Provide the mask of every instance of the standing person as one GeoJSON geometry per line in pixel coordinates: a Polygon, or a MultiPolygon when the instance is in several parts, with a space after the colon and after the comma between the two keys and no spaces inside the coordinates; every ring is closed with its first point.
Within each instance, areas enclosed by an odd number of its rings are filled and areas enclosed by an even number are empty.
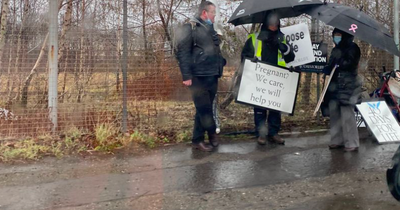
{"type": "MultiPolygon", "coordinates": [[[[295,57],[293,50],[286,42],[283,34],[280,29],[280,21],[278,15],[274,13],[270,13],[267,17],[261,28],[260,34],[250,34],[242,51],[242,60],[245,58],[256,58],[272,65],[286,67],[286,63],[293,61],[295,57]]],[[[262,108],[254,107],[254,118],[257,141],[260,145],[265,145],[267,140],[267,135],[269,141],[279,144],[284,144],[285,141],[278,135],[281,127],[281,112],[270,110],[268,114],[268,121],[267,118],[267,110],[262,108]],[[265,123],[267,119],[268,123],[268,128],[267,130],[265,123]]]]}
{"type": "Polygon", "coordinates": [[[334,67],[336,66],[336,70],[328,87],[324,100],[324,104],[328,106],[330,121],[330,131],[331,139],[329,147],[331,149],[345,148],[345,151],[357,151],[359,146],[359,136],[354,112],[356,104],[361,102],[362,82],[358,75],[358,66],[361,54],[360,49],[357,44],[353,42],[354,37],[351,35],[345,32],[335,28],[332,34],[335,47],[333,48],[330,56],[328,65],[324,69],[324,73],[329,75],[334,67]]]}
{"type": "Polygon", "coordinates": [[[222,71],[226,61],[222,56],[219,45],[220,41],[216,32],[213,28],[213,24],[216,12],[216,8],[214,4],[208,1],[205,1],[200,4],[197,16],[191,19],[189,23],[184,25],[178,33],[177,51],[176,55],[178,60],[183,80],[183,84],[190,89],[196,110],[193,133],[192,142],[193,147],[202,151],[212,151],[212,147],[218,147],[219,144],[217,139],[215,122],[213,118],[213,113],[212,104],[216,94],[218,85],[218,78],[222,76],[222,71]],[[204,144],[205,132],[207,132],[211,146],[204,144]]]}

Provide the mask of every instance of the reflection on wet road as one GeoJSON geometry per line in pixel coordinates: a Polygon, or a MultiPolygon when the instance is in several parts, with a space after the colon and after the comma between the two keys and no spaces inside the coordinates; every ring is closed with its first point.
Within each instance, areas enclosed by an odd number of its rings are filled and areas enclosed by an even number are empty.
{"type": "MultiPolygon", "coordinates": [[[[31,166],[22,166],[16,167],[6,166],[0,170],[0,177],[6,181],[1,182],[0,189],[0,209],[35,209],[65,207],[71,207],[110,201],[171,192],[200,193],[206,193],[218,190],[247,188],[287,183],[314,177],[325,177],[334,174],[356,172],[361,170],[382,169],[382,171],[390,165],[391,158],[397,148],[397,144],[378,145],[369,140],[361,142],[359,152],[345,153],[341,150],[329,150],[327,146],[329,139],[328,135],[321,136],[286,138],[286,146],[271,145],[259,146],[254,142],[243,142],[227,144],[222,144],[215,152],[205,153],[193,150],[189,147],[184,145],[177,146],[158,151],[151,155],[139,157],[118,157],[107,160],[95,161],[90,162],[82,160],[71,163],[53,163],[49,165],[38,163],[33,171],[31,166]]],[[[340,200],[342,207],[333,209],[345,209],[364,208],[359,204],[363,198],[363,192],[356,192],[360,202],[355,199],[335,197],[340,200]]],[[[321,205],[328,206],[336,202],[328,197],[324,200],[312,200],[297,209],[325,209],[321,205]]]]}

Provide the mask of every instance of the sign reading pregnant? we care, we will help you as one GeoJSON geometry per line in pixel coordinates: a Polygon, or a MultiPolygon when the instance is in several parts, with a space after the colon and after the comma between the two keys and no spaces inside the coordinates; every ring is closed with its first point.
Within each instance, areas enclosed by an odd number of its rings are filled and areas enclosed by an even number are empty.
{"type": "Polygon", "coordinates": [[[246,59],[244,63],[242,76],[241,79],[237,98],[237,102],[279,111],[290,114],[293,114],[299,79],[299,72],[291,72],[287,69],[274,66],[259,62],[256,63],[246,59]]]}

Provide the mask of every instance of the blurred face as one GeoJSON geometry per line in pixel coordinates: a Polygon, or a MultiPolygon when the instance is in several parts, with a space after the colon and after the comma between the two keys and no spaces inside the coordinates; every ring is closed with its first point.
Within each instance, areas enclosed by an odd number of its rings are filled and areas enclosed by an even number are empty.
{"type": "Polygon", "coordinates": [[[338,33],[334,33],[334,36],[342,37],[342,34],[338,33]]]}
{"type": "Polygon", "coordinates": [[[279,27],[279,19],[277,15],[273,15],[269,17],[268,22],[268,29],[272,31],[277,31],[279,27]]]}
{"type": "Polygon", "coordinates": [[[338,33],[334,33],[333,40],[333,42],[337,45],[339,45],[340,41],[341,43],[342,38],[342,34],[338,33]]]}
{"type": "Polygon", "coordinates": [[[210,19],[212,23],[214,23],[216,14],[216,7],[211,5],[212,6],[208,6],[207,10],[203,10],[201,18],[204,20],[210,19]]]}
{"type": "Polygon", "coordinates": [[[272,31],[277,31],[278,29],[278,25],[276,24],[272,24],[274,25],[270,25],[269,24],[268,29],[272,31]]]}

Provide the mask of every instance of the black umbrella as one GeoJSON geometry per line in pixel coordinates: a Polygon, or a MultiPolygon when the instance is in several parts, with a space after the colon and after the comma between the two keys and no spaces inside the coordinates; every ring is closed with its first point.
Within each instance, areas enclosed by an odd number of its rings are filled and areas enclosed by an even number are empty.
{"type": "Polygon", "coordinates": [[[321,5],[324,3],[320,0],[244,0],[238,7],[235,11],[231,17],[228,22],[237,25],[252,23],[263,23],[266,17],[269,12],[274,11],[282,18],[290,17],[294,17],[303,14],[300,10],[313,5],[321,5]]]}
{"type": "Polygon", "coordinates": [[[353,35],[361,40],[365,41],[392,54],[399,56],[400,54],[393,39],[393,38],[387,28],[386,28],[380,23],[366,14],[357,9],[346,6],[340,4],[332,3],[325,3],[325,4],[310,8],[305,9],[301,9],[301,12],[308,14],[313,17],[341,30],[353,35]]]}

